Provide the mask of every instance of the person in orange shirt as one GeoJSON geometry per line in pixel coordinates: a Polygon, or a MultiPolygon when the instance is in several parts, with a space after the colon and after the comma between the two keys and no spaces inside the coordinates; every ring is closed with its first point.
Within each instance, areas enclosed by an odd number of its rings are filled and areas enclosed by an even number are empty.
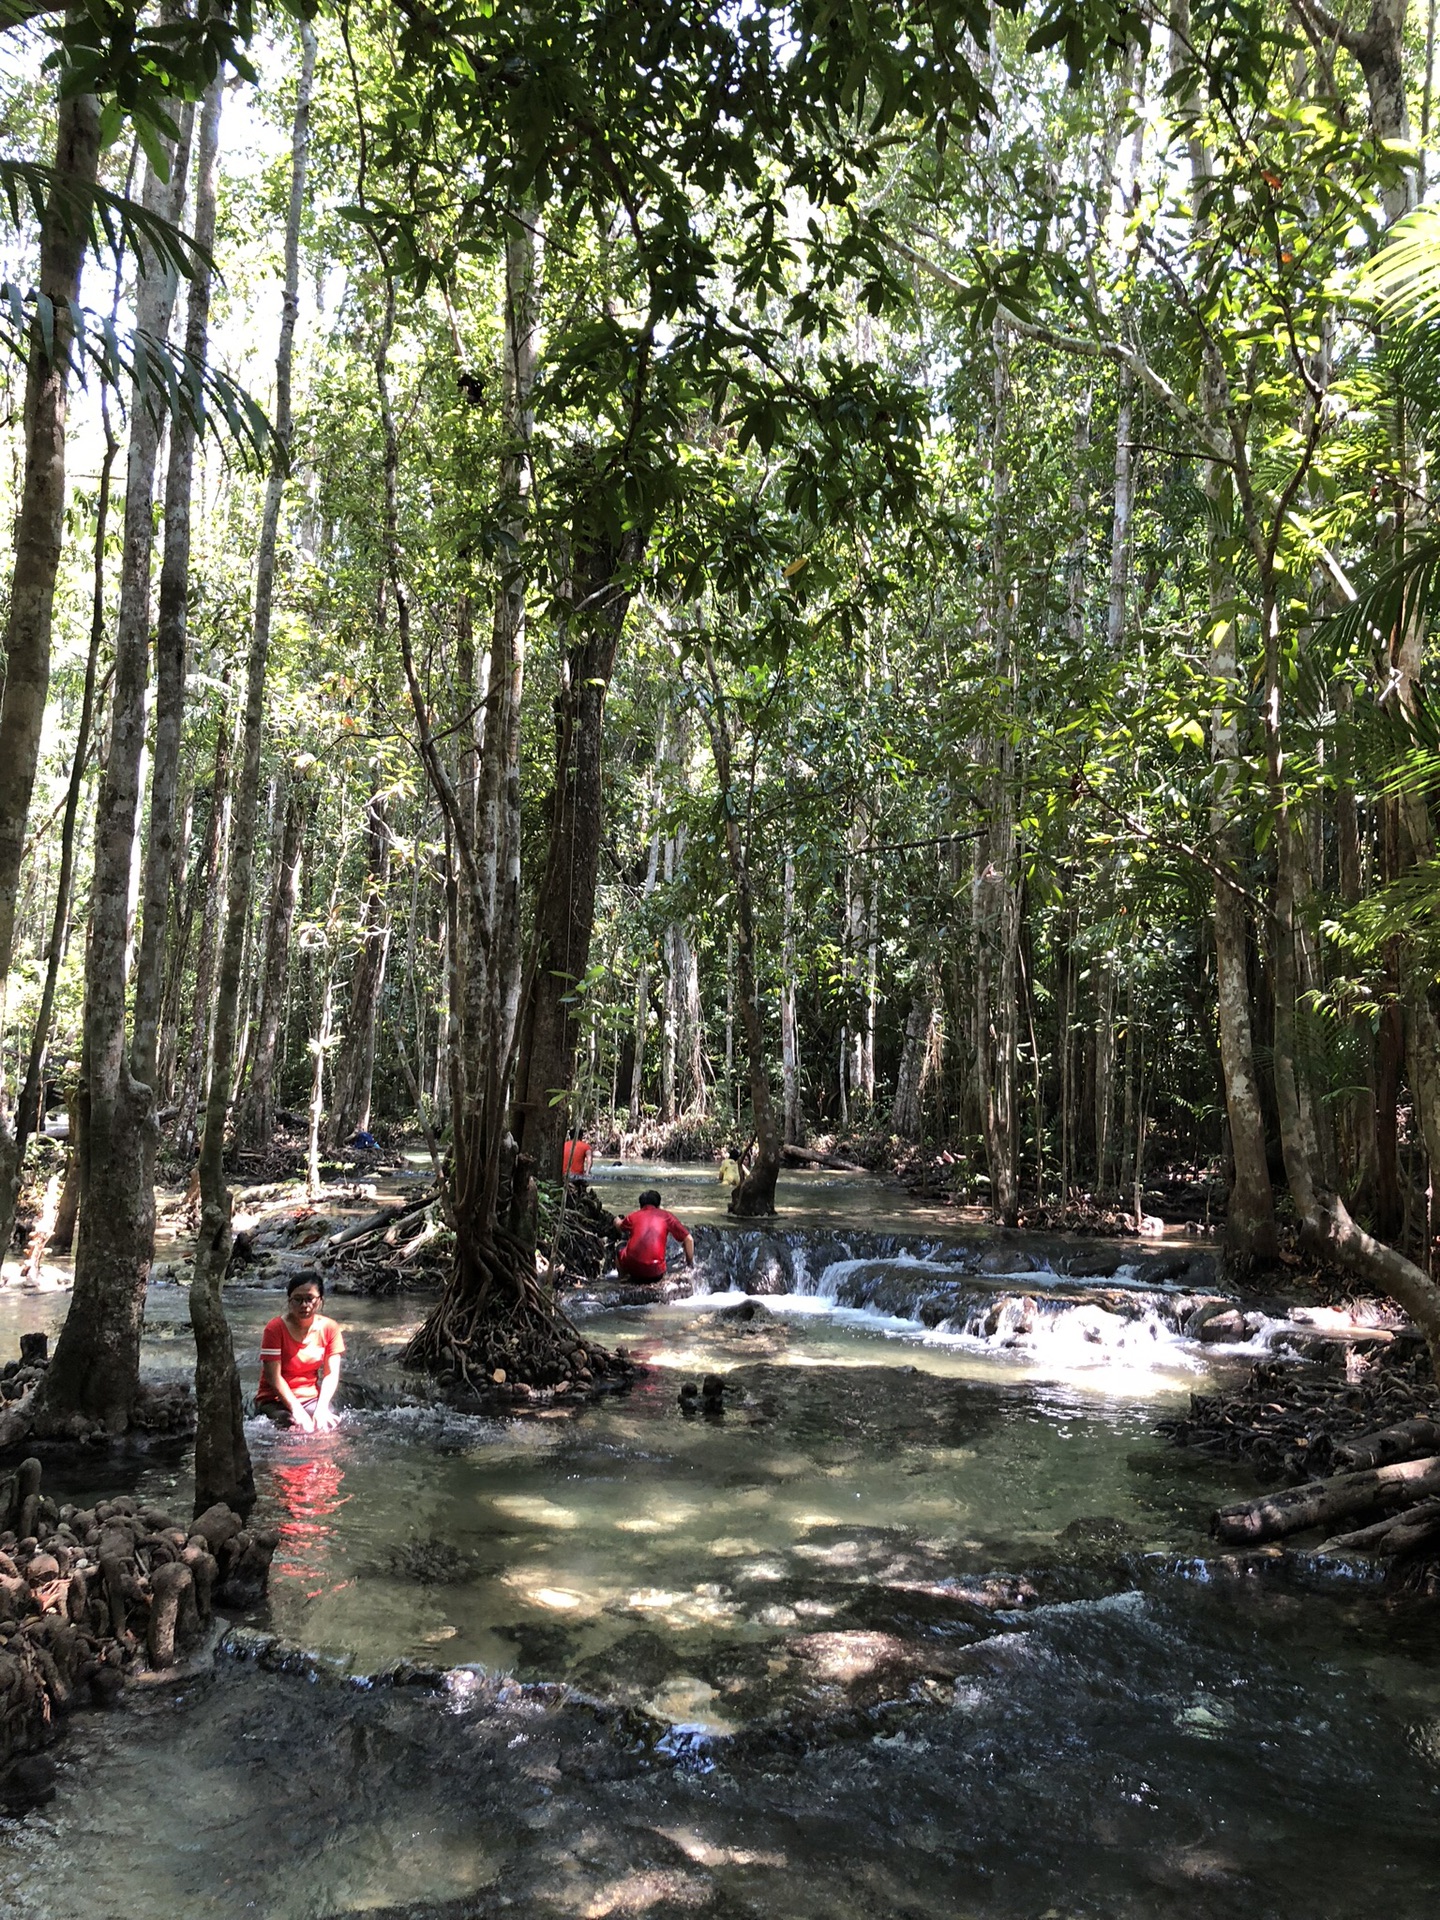
{"type": "Polygon", "coordinates": [[[590,1175],[595,1148],[582,1136],[567,1138],[563,1152],[563,1172],[567,1177],[582,1181],[590,1175]]]}
{"type": "Polygon", "coordinates": [[[264,1328],[261,1343],[261,1379],[256,1398],[257,1410],[306,1432],[324,1432],[336,1424],[331,1402],[338,1383],[345,1344],[340,1326],[320,1313],[324,1295],[323,1281],[313,1274],[298,1274],[288,1282],[286,1313],[271,1319],[264,1328]]]}

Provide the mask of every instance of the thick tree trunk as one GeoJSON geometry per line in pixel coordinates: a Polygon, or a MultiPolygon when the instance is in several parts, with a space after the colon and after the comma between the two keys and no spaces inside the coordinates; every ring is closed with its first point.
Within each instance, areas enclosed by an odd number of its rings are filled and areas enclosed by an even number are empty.
{"type": "MultiPolygon", "coordinates": [[[[86,195],[96,180],[99,145],[99,104],[91,94],[61,99],[54,163],[58,180],[41,228],[39,292],[54,303],[53,330],[48,344],[37,319],[31,332],[24,405],[24,471],[13,534],[14,552],[5,640],[5,670],[0,702],[0,1009],[12,958],[20,871],[48,692],[54,598],[63,534],[66,481],[66,417],[73,337],[72,304],[77,302],[89,225],[86,195]]],[[[0,1100],[0,1262],[10,1244],[21,1151],[0,1100]]]]}
{"type": "MultiPolygon", "coordinates": [[[[132,900],[146,726],[155,471],[161,426],[147,371],[135,380],[131,403],[120,602],[117,621],[110,740],[97,809],[90,940],[86,963],[82,1091],[86,1112],[81,1161],[81,1211],[72,1305],[36,1401],[40,1429],[65,1429],[75,1418],[121,1433],[129,1426],[139,1388],[139,1336],[154,1230],[153,1165],[158,1136],[152,1085],[138,1078],[126,1044],[132,900]]],[[[141,332],[160,341],[168,335],[176,278],[147,256],[137,278],[136,319],[141,332]]],[[[142,197],[149,212],[175,223],[183,206],[192,111],[187,109],[167,182],[150,163],[142,197]]]]}
{"type": "Polygon", "coordinates": [[[923,1096],[932,1054],[932,1034],[936,1008],[934,976],[926,969],[917,980],[905,1028],[892,1113],[892,1126],[901,1139],[919,1141],[923,1132],[923,1096]]]}
{"type": "Polygon", "coordinates": [[[275,1100],[274,1088],[280,1023],[286,996],[290,941],[298,898],[304,834],[309,809],[307,796],[297,779],[290,787],[273,893],[267,918],[261,981],[261,995],[247,1088],[236,1126],[237,1135],[252,1146],[267,1147],[274,1132],[275,1100]]]}
{"type": "Polygon", "coordinates": [[[561,672],[555,776],[550,802],[548,856],[538,896],[535,956],[525,987],[514,1125],[516,1140],[541,1173],[557,1176],[570,1120],[570,1100],[580,1022],[578,991],[588,969],[604,814],[602,759],[604,704],[630,599],[629,577],[643,552],[644,538],[637,530],[615,545],[597,544],[579,554],[572,569],[561,672]]]}
{"type": "MultiPolygon", "coordinates": [[[[1235,880],[1216,879],[1213,918],[1217,974],[1217,1020],[1234,1175],[1226,1216],[1225,1243],[1227,1258],[1240,1268],[1274,1257],[1278,1247],[1251,1020],[1246,902],[1240,887],[1240,832],[1237,818],[1241,776],[1238,717],[1243,701],[1236,624],[1231,614],[1236,592],[1235,569],[1219,533],[1232,498],[1230,474],[1217,460],[1207,459],[1202,465],[1202,485],[1213,509],[1207,521],[1207,568],[1211,649],[1210,672],[1216,688],[1211,724],[1211,758],[1215,769],[1210,831],[1218,865],[1235,880]]],[[[1204,202],[1213,187],[1213,163],[1208,149],[1193,128],[1188,143],[1195,211],[1192,222],[1195,245],[1203,260],[1209,248],[1209,219],[1204,202]]],[[[1225,426],[1225,380],[1213,350],[1205,349],[1201,371],[1200,398],[1202,417],[1215,437],[1225,426]]],[[[1188,5],[1177,9],[1188,31],[1188,5]]]]}
{"type": "Polygon", "coordinates": [[[254,599],[224,923],[215,1004],[209,1082],[199,1157],[200,1215],[189,1311],[196,1341],[196,1512],[219,1500],[243,1513],[254,1500],[254,1482],[244,1431],[240,1384],[221,1290],[232,1247],[231,1197],[224,1178],[224,1148],[241,1000],[242,966],[251,894],[264,726],[264,707],[279,524],[292,435],[291,366],[299,303],[299,247],[309,157],[310,109],[317,50],[316,34],[303,21],[300,27],[302,56],[292,133],[283,302],[276,366],[275,446],[265,496],[256,561],[254,599]]]}
{"type": "MultiPolygon", "coordinates": [[[[92,578],[92,615],[81,707],[61,829],[61,854],[44,983],[29,1050],[26,1073],[17,1105],[14,1138],[14,1164],[17,1171],[22,1166],[29,1139],[40,1124],[44,1074],[59,973],[69,938],[78,809],[90,752],[99,656],[105,632],[104,568],[112,468],[119,444],[111,429],[108,407],[103,409],[106,439],[97,496],[92,578]]],[[[13,1232],[13,1213],[16,1184],[6,1177],[3,1122],[0,1122],[0,1250],[8,1248],[13,1232]]],[[[75,1156],[73,1139],[66,1184],[74,1177],[75,1156]]]]}
{"type": "Polygon", "coordinates": [[[492,630],[487,713],[473,807],[451,784],[430,729],[426,694],[416,673],[398,532],[398,440],[388,386],[387,357],[393,318],[393,290],[387,288],[386,324],[376,362],[386,449],[386,553],[401,650],[427,776],[446,816],[452,860],[453,998],[456,1013],[452,1069],[454,1143],[449,1197],[456,1242],[455,1265],[444,1295],[406,1351],[406,1364],[426,1367],[454,1387],[557,1386],[607,1368],[608,1359],[592,1345],[582,1346],[536,1273],[533,1160],[507,1132],[520,1029],[520,720],[524,682],[526,585],[521,557],[530,507],[526,450],[533,426],[530,399],[538,364],[539,328],[538,246],[533,218],[516,219],[506,242],[503,383],[506,442],[500,482],[515,559],[497,594],[492,630]]]}

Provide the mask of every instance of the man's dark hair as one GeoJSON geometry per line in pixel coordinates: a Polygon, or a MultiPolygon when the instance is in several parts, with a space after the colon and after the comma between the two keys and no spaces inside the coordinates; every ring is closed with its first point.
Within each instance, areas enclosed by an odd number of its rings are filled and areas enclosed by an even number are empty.
{"type": "Polygon", "coordinates": [[[637,1205],[641,1208],[652,1206],[657,1208],[661,1207],[661,1195],[659,1190],[651,1189],[640,1193],[637,1205]]]}

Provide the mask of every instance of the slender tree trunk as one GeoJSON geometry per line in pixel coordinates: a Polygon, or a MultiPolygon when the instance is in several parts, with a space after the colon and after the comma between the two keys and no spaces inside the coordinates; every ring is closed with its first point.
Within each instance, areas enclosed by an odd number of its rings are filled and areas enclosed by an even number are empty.
{"type": "MultiPolygon", "coordinates": [[[[12,957],[20,872],[48,693],[54,597],[63,536],[66,483],[66,417],[73,337],[72,305],[78,301],[89,222],[88,193],[96,181],[99,146],[99,104],[93,95],[80,94],[60,100],[54,165],[58,179],[41,228],[39,291],[53,303],[53,330],[48,343],[37,319],[31,330],[24,403],[24,470],[14,530],[14,553],[5,641],[5,675],[0,700],[0,1013],[12,957]]],[[[0,1109],[0,1263],[11,1240],[20,1154],[14,1132],[0,1109]]]]}
{"type": "Polygon", "coordinates": [[[298,898],[304,834],[309,811],[306,794],[298,781],[293,781],[287,799],[283,837],[267,921],[260,1002],[246,1094],[237,1123],[237,1133],[250,1144],[262,1148],[269,1145],[275,1125],[275,1078],[280,1022],[286,996],[290,942],[298,898]]]}
{"type": "Polygon", "coordinates": [[[390,836],[382,799],[377,790],[367,807],[365,832],[369,881],[362,917],[361,944],[354,963],[344,1037],[337,1054],[328,1132],[332,1148],[338,1149],[369,1122],[377,1024],[390,943],[390,910],[388,900],[390,836]]]}
{"type": "Polygon", "coordinates": [[[719,786],[728,863],[735,894],[735,931],[738,1011],[747,1051],[756,1152],[750,1170],[731,1193],[728,1212],[745,1219],[772,1215],[783,1146],[770,1092],[768,1064],[758,993],[754,907],[746,840],[737,817],[732,771],[733,755],[728,716],[713,656],[707,646],[706,659],[712,697],[705,710],[719,786]]]}
{"type": "Polygon", "coordinates": [[[196,1512],[219,1500],[245,1512],[254,1497],[253,1475],[244,1430],[240,1385],[221,1291],[232,1248],[232,1201],[224,1176],[224,1146],[236,1047],[243,958],[251,892],[264,725],[264,706],[279,525],[292,434],[291,365],[299,302],[299,249],[309,156],[310,109],[318,43],[311,27],[301,22],[302,60],[292,132],[282,315],[276,362],[275,447],[265,496],[257,554],[251,643],[249,653],[224,924],[217,984],[209,1082],[199,1160],[201,1211],[190,1297],[190,1317],[196,1340],[196,1512]]]}
{"type": "MultiPolygon", "coordinates": [[[[634,1021],[634,1039],[630,1096],[631,1128],[638,1131],[643,1122],[644,1102],[644,1074],[650,1003],[650,975],[648,933],[647,929],[645,949],[641,956],[637,973],[634,1021]]],[[[642,903],[648,902],[657,884],[661,837],[658,831],[651,838],[645,878],[642,887],[642,903]]]]}
{"type": "MultiPolygon", "coordinates": [[[[147,370],[140,373],[132,391],[120,601],[117,623],[110,741],[98,801],[86,971],[82,1083],[86,1114],[81,1168],[81,1213],[72,1304],[37,1399],[36,1418],[40,1430],[68,1430],[77,1419],[119,1434],[128,1428],[139,1391],[139,1337],[154,1229],[153,1164],[158,1135],[152,1085],[138,1078],[126,1038],[135,864],[145,742],[153,536],[153,489],[161,425],[147,370]]],[[[141,333],[160,341],[168,334],[176,287],[175,276],[147,256],[137,277],[136,318],[141,333]]],[[[167,182],[150,162],[142,197],[147,210],[174,223],[182,210],[192,114],[187,108],[167,182]]]]}
{"type": "Polygon", "coordinates": [[[786,1146],[803,1141],[803,1125],[800,1102],[800,1066],[796,995],[797,956],[794,920],[795,916],[796,871],[793,848],[786,842],[783,887],[781,1012],[783,1111],[783,1136],[786,1146]]]}
{"type": "MultiPolygon", "coordinates": [[[[141,942],[135,970],[132,1055],[132,1072],[158,1098],[160,1028],[165,976],[166,939],[180,851],[176,841],[176,803],[180,771],[188,645],[188,611],[191,535],[191,498],[196,434],[193,422],[181,415],[172,425],[165,497],[164,534],[155,639],[156,671],[153,760],[148,836],[144,874],[141,942]]],[[[195,245],[208,257],[213,247],[216,219],[216,178],[223,77],[218,73],[207,91],[202,110],[197,158],[194,228],[195,245]]],[[[203,365],[207,350],[211,274],[200,264],[188,291],[185,352],[193,365],[203,365]]]]}
{"type": "Polygon", "coordinates": [[[204,1093],[212,1023],[217,940],[221,904],[225,896],[230,836],[230,788],[232,753],[231,715],[226,707],[217,718],[215,755],[206,835],[196,873],[201,899],[201,932],[196,961],[193,1010],[184,1071],[178,1099],[174,1141],[180,1157],[187,1160],[195,1145],[198,1110],[204,1093]]]}

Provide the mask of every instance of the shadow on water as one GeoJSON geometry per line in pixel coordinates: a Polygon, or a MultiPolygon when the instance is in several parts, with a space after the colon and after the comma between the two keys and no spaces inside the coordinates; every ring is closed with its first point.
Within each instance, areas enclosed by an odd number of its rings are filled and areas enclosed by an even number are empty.
{"type": "MultiPolygon", "coordinates": [[[[962,1330],[953,1337],[813,1296],[748,1303],[723,1296],[589,1316],[595,1337],[624,1340],[652,1369],[634,1393],[568,1418],[488,1421],[394,1401],[395,1358],[416,1303],[340,1302],[362,1405],[316,1440],[251,1425],[263,1509],[283,1532],[264,1627],[318,1660],[256,1638],[207,1673],[133,1692],[114,1716],[78,1716],[60,1752],[61,1790],[49,1809],[0,1827],[0,1910],[20,1917],[446,1915],[984,1916],[989,1920],[1431,1917],[1440,1891],[1440,1661],[1433,1608],[1195,1577],[1209,1511],[1238,1479],[1162,1447],[1152,1420],[1204,1379],[1212,1360],[1131,1314],[1040,1356],[962,1330]]],[[[184,1366],[183,1290],[158,1288],[148,1309],[147,1367],[184,1366]]],[[[236,1341],[249,1371],[274,1296],[235,1294],[236,1341]]],[[[184,1464],[155,1460],[144,1491],[184,1501],[184,1464]]]]}

